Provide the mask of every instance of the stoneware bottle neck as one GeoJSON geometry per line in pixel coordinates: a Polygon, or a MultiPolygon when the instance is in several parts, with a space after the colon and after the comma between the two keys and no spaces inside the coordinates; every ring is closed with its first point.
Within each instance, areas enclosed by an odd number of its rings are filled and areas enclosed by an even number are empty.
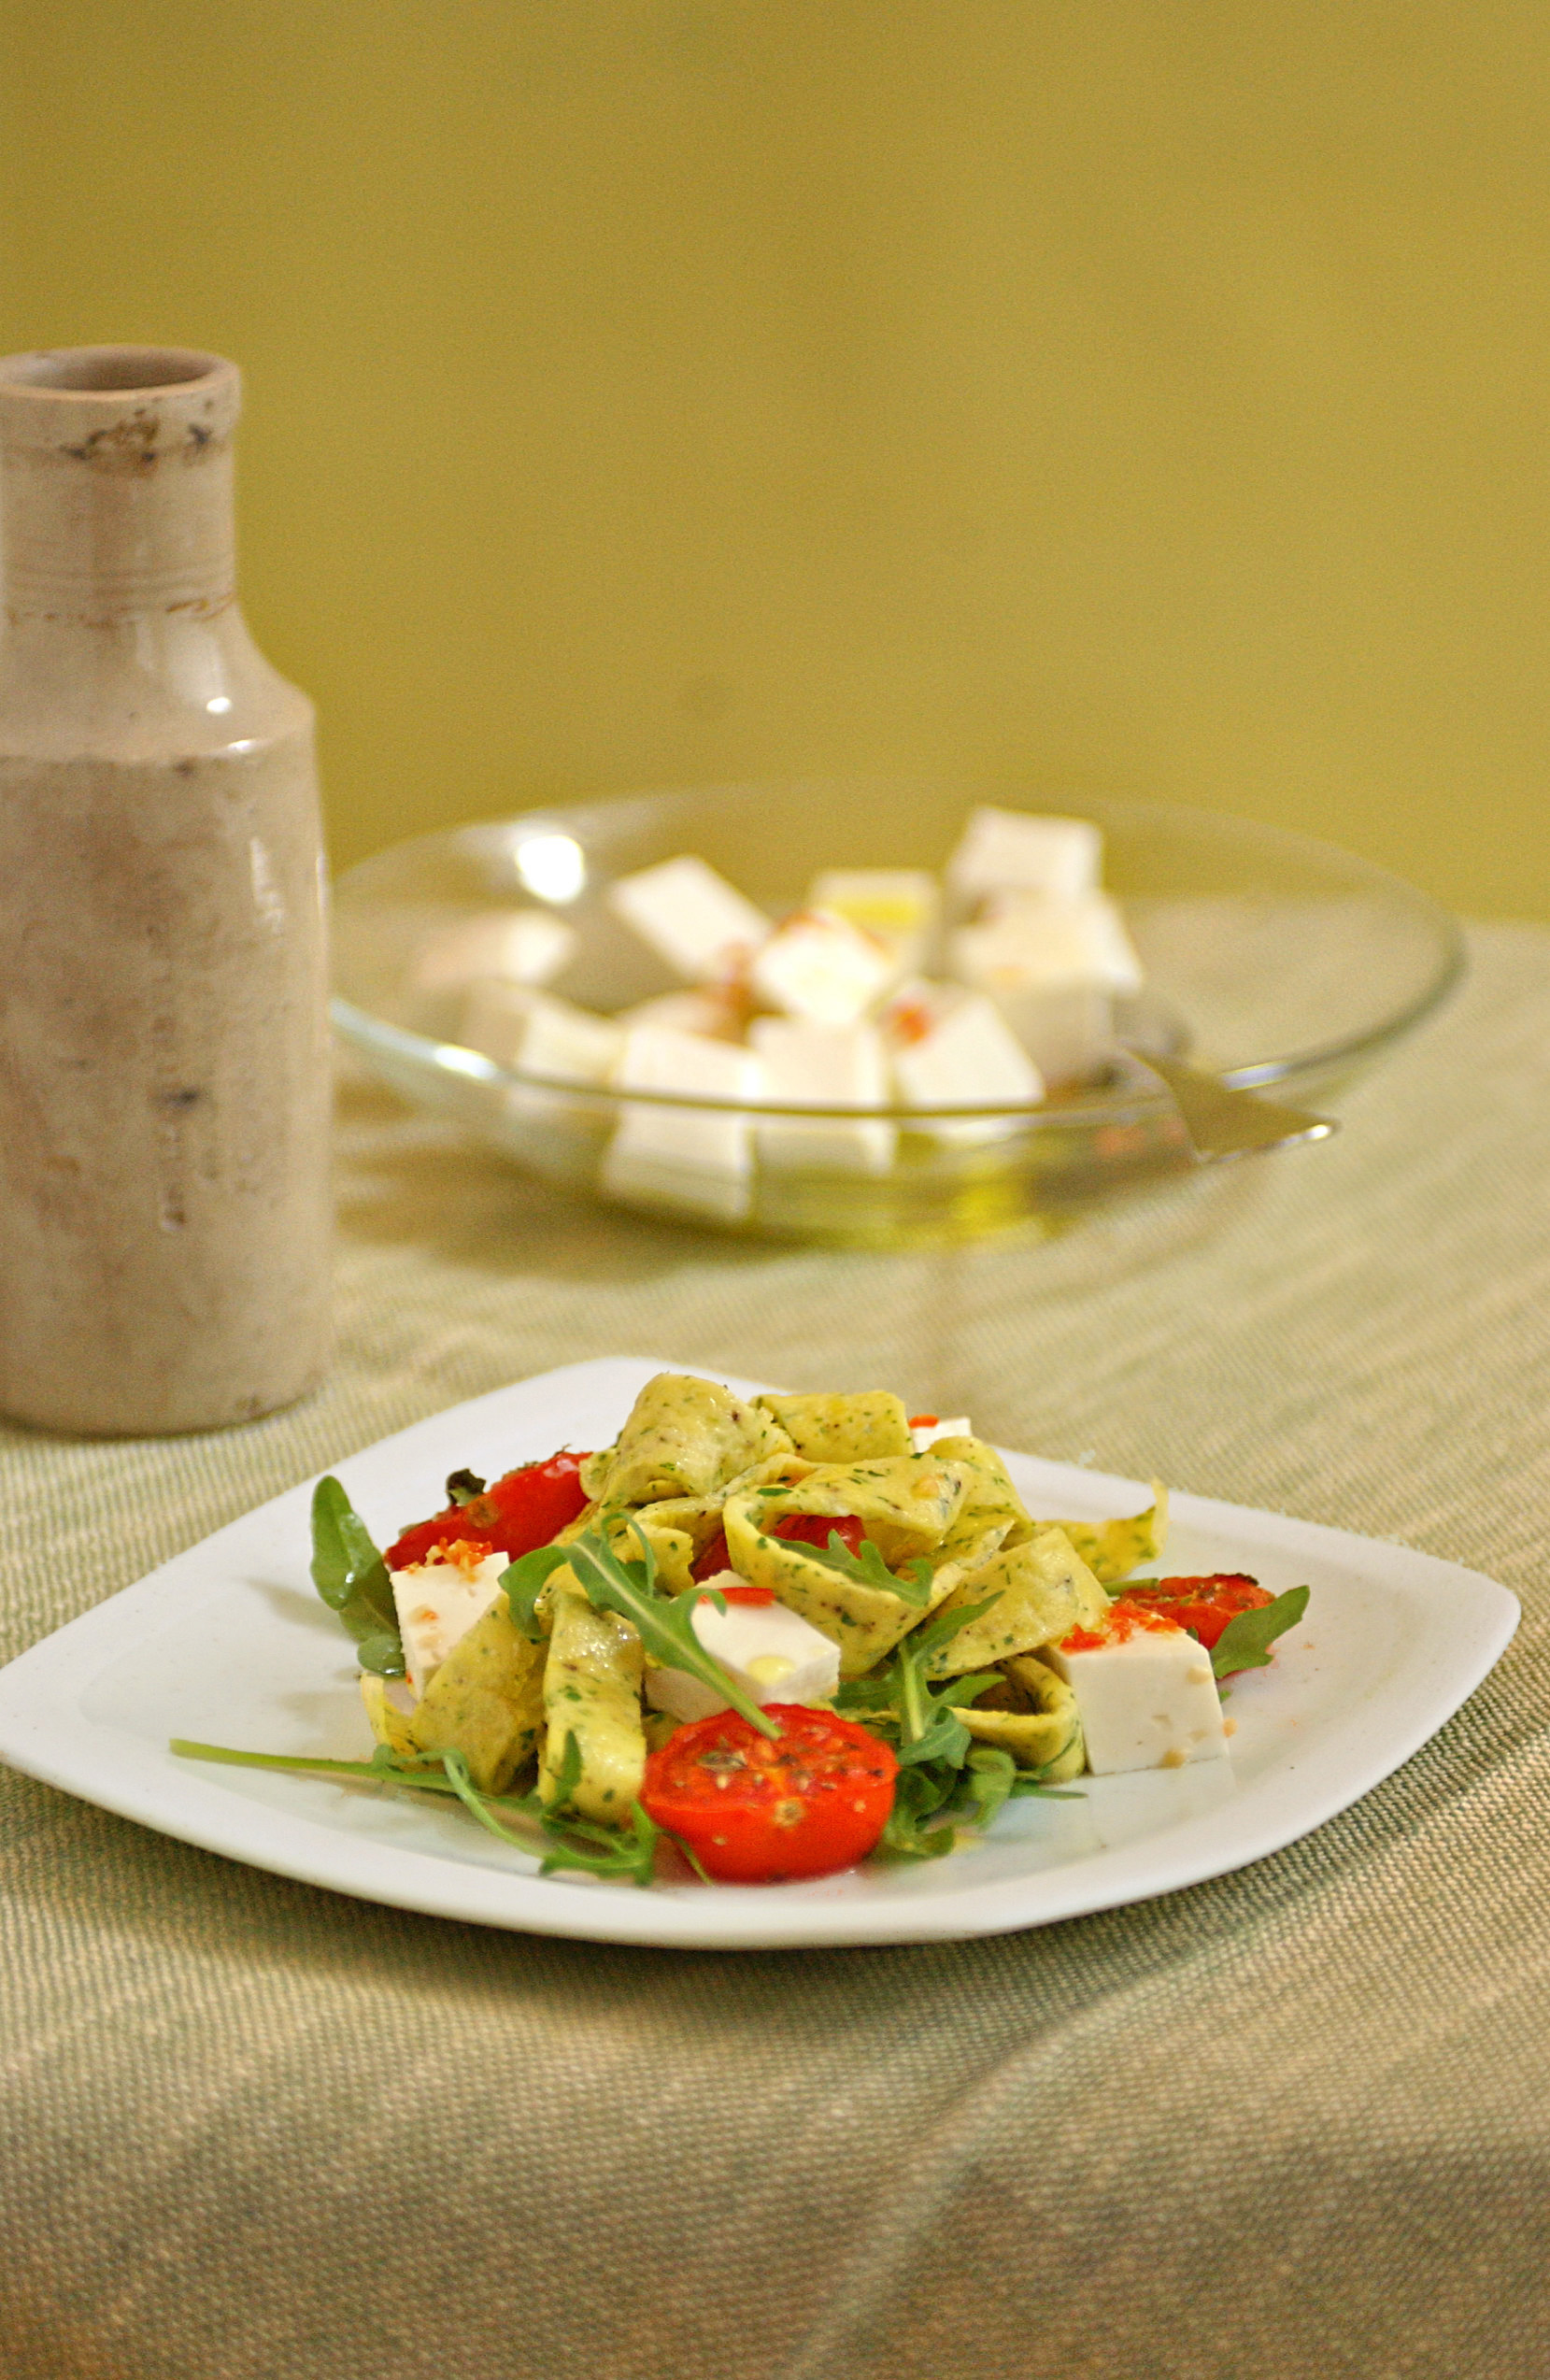
{"type": "Polygon", "coordinates": [[[234,605],[235,592],[232,436],[240,408],[240,375],[230,361],[192,350],[116,348],[29,352],[0,360],[0,523],[7,620],[15,628],[111,628],[129,621],[209,620],[234,605]]]}

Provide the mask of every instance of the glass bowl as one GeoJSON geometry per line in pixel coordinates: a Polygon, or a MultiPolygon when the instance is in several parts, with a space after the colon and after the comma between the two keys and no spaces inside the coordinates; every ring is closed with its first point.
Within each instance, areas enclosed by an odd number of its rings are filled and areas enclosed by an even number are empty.
{"type": "Polygon", "coordinates": [[[942,867],[976,805],[1082,814],[1104,830],[1106,887],[1119,901],[1146,970],[1146,987],[1117,1017],[1126,1041],[1295,1104],[1325,1102],[1436,1008],[1462,971],[1457,925],[1426,897],[1378,867],[1334,847],[1242,819],[1148,802],[1054,796],[1007,784],[843,779],[655,791],[549,808],[412,839],[355,865],[335,887],[335,1022],[375,1072],[411,1101],[443,1112],[533,1171],[583,1192],[725,1229],[820,1243],[884,1247],[960,1241],[1017,1227],[1061,1225],[1097,1204],[1195,1173],[1199,1164],[1173,1103],[1156,1076],[1122,1054],[1101,1078],[1032,1105],[941,1109],[742,1108],[723,1101],[630,1092],[628,1104],[667,1111],[703,1144],[706,1121],[723,1122],[745,1154],[732,1175],[695,1163],[660,1165],[649,1184],[612,1185],[605,1162],[626,1104],[624,1094],[522,1075],[461,1042],[470,961],[516,910],[563,921],[572,955],[545,989],[583,1006],[610,1012],[677,985],[603,903],[609,879],[685,852],[702,856],[774,917],[800,905],[813,874],[825,866],[942,867]],[[836,1166],[812,1124],[861,1116],[897,1124],[883,1170],[836,1166]]]}

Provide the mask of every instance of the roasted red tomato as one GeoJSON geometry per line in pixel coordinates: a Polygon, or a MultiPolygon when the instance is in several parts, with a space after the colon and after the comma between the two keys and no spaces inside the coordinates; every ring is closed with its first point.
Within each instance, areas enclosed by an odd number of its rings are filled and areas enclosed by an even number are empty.
{"type": "Polygon", "coordinates": [[[577,1475],[586,1454],[563,1451],[542,1462],[524,1466],[502,1477],[478,1495],[408,1529],[383,1556],[389,1569],[403,1569],[426,1560],[439,1544],[476,1537],[512,1559],[546,1544],[580,1513],[588,1502],[577,1475]]]}
{"type": "Polygon", "coordinates": [[[832,1516],[795,1514],[783,1517],[775,1522],[769,1533],[790,1542],[803,1543],[826,1549],[831,1533],[838,1533],[846,1551],[857,1556],[866,1532],[863,1521],[854,1515],[832,1516]]]}
{"type": "Polygon", "coordinates": [[[732,1567],[728,1545],[724,1530],[718,1529],[691,1566],[691,1575],[695,1580],[702,1582],[732,1567]]]}
{"type": "Polygon", "coordinates": [[[1266,1607],[1274,1598],[1250,1576],[1240,1574],[1222,1574],[1207,1576],[1163,1579],[1134,1591],[1127,1589],[1116,1601],[1116,1610],[1125,1603],[1136,1603],[1195,1633],[1203,1647],[1214,1648],[1232,1618],[1244,1610],[1266,1607]]]}
{"type": "Polygon", "coordinates": [[[682,1727],[647,1760],[641,1802],[652,1821],[682,1837],[717,1882],[767,1883],[827,1874],[852,1865],[873,1850],[891,1810],[898,1764],[890,1747],[858,1725],[824,1709],[775,1704],[766,1714],[780,1726],[779,1738],[770,1739],[731,1710],[682,1727]]]}

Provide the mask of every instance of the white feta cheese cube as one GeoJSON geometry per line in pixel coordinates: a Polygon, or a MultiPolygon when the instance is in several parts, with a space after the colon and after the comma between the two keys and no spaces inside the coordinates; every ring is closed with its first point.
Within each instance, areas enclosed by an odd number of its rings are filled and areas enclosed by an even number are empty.
{"type": "Polygon", "coordinates": [[[1100,1775],[1162,1767],[1175,1767],[1227,1755],[1228,1745],[1217,1689],[1207,1650],[1181,1629],[1136,1626],[1128,1633],[1122,1619],[1100,1644],[1047,1646],[1041,1655],[1072,1688],[1082,1720],[1089,1771],[1100,1775]]]}
{"type": "Polygon", "coordinates": [[[467,997],[462,1032],[465,1042],[499,1063],[526,1074],[563,1082],[600,1085],[609,1080],[622,1047],[623,1033],[614,1020],[554,997],[507,983],[487,982],[475,986],[467,997]]]}
{"type": "MultiPolygon", "coordinates": [[[[749,1029],[749,1041],[766,1069],[766,1095],[775,1102],[870,1107],[886,1106],[889,1096],[888,1062],[879,1032],[866,1024],[831,1029],[790,1018],[755,1018],[749,1029]]],[[[841,1171],[885,1172],[893,1160],[897,1129],[889,1123],[815,1119],[761,1121],[757,1135],[761,1161],[774,1164],[841,1171]]]]}
{"type": "Polygon", "coordinates": [[[994,898],[981,920],[959,929],[951,941],[951,963],[960,978],[998,996],[1002,990],[1052,990],[1088,984],[1120,994],[1139,990],[1144,979],[1143,968],[1116,903],[1100,891],[1067,899],[1035,893],[1017,892],[994,898]]]}
{"type": "Polygon", "coordinates": [[[754,1051],[655,1024],[628,1028],[613,1080],[617,1090],[685,1095],[740,1103],[726,1111],[627,1103],[601,1168],[604,1186],[614,1194],[738,1219],[751,1204],[752,1120],[747,1109],[761,1102],[766,1085],[762,1062],[754,1051]]]}
{"type": "MultiPolygon", "coordinates": [[[[810,1703],[828,1700],[838,1689],[839,1647],[800,1615],[777,1602],[755,1604],[730,1601],[724,1613],[704,1599],[695,1607],[691,1623],[702,1646],[724,1666],[739,1688],[761,1706],[770,1703],[810,1703]]],[[[731,1707],[710,1686],[682,1671],[663,1667],[646,1672],[646,1694],[652,1706],[686,1722],[731,1707]]],[[[745,1585],[735,1573],[724,1572],[704,1582],[708,1591],[745,1585]]]]}
{"type": "Polygon", "coordinates": [[[525,985],[540,985],[552,979],[572,958],[578,943],[574,928],[544,910],[520,908],[471,915],[431,933],[419,947],[413,962],[412,982],[417,989],[429,991],[456,990],[487,976],[525,985]]]}
{"type": "Polygon", "coordinates": [[[1114,997],[1141,988],[1143,969],[1116,905],[1100,892],[1067,901],[1022,891],[994,896],[980,921],[961,928],[950,939],[949,961],[958,977],[991,997],[1047,1082],[1090,1078],[1112,1061],[1115,1050],[1114,997]]]}
{"type": "Polygon", "coordinates": [[[940,1439],[973,1435],[969,1416],[947,1418],[910,1423],[915,1453],[923,1453],[940,1439]]]}
{"type": "Polygon", "coordinates": [[[974,811],[947,864],[947,881],[960,901],[973,904],[985,894],[1003,888],[1017,888],[1073,898],[1098,887],[1102,874],[1102,836],[1093,822],[1066,817],[1036,815],[988,806],[974,811]]]}
{"type": "Polygon", "coordinates": [[[1101,1076],[1115,1062],[1116,1043],[1113,996],[1092,986],[1075,985],[1061,989],[1002,991],[991,996],[1008,1025],[1048,1084],[1081,1083],[1101,1076]]]}
{"type": "Polygon", "coordinates": [[[770,919],[711,866],[697,857],[684,855],[616,879],[606,890],[607,905],[671,969],[691,982],[713,981],[739,971],[770,933],[770,919]]]}
{"type": "MultiPolygon", "coordinates": [[[[1004,1104],[1013,1107],[1037,1103],[1044,1096],[1044,1079],[996,1007],[986,996],[951,986],[919,980],[906,987],[885,1009],[882,1022],[900,1103],[912,1107],[930,1108],[1004,1104]]],[[[961,1141],[997,1138],[1018,1128],[1015,1119],[990,1118],[925,1127],[942,1140],[961,1141]]]]}
{"type": "Polygon", "coordinates": [[[857,868],[822,870],[812,879],[806,905],[841,915],[882,942],[892,953],[901,973],[916,973],[927,964],[938,922],[942,893],[934,876],[925,870],[857,868]]]}
{"type": "Polygon", "coordinates": [[[795,912],[780,924],[754,956],[747,978],[756,996],[775,1009],[817,1024],[837,1028],[858,1022],[899,976],[897,962],[885,945],[833,910],[815,909],[795,912]]]}
{"type": "Polygon", "coordinates": [[[616,1022],[626,1029],[644,1024],[656,1024],[714,1039],[741,1042],[747,1019],[747,1004],[734,985],[728,983],[659,994],[619,1012],[616,1022]]]}
{"type": "Polygon", "coordinates": [[[466,1567],[455,1561],[435,1561],[390,1574],[410,1684],[419,1697],[449,1652],[495,1603],[502,1590],[499,1582],[510,1560],[505,1553],[495,1552],[466,1567]]]}

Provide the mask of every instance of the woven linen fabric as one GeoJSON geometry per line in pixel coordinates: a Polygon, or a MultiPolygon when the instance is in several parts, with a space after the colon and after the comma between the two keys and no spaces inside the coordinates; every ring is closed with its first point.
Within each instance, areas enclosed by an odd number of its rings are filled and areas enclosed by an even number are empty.
{"type": "Polygon", "coordinates": [[[1348,1813],[1251,1869],[1146,1904],[974,1944],[843,1951],[683,1955],[512,1936],[356,1903],[226,1862],[6,1773],[0,1982],[0,2369],[8,2380],[983,2380],[1050,2371],[1104,2380],[1539,2380],[1550,2368],[1550,1675],[1543,1548],[1550,1470],[1550,933],[1496,926],[1474,935],[1474,973],[1453,1008],[1349,1096],[1335,1141],[1223,1172],[1043,1244],[855,1258],[730,1241],[568,1203],[353,1080],[341,1117],[340,1354],[327,1387],[302,1408],[222,1435],[94,1447],[4,1432],[3,1651],[8,1656],[260,1500],[448,1403],[562,1361],[623,1352],[814,1387],[886,1385],[1013,1446],[1406,1542],[1498,1575],[1524,1599],[1524,1627],[1489,1680],[1416,1758],[1348,1813]]]}

